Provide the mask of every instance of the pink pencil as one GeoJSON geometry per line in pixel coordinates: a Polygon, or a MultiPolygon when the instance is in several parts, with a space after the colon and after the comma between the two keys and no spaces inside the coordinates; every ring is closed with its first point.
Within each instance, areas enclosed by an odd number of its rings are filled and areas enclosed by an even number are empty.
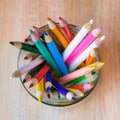
{"type": "Polygon", "coordinates": [[[93,30],[92,31],[92,32],[88,34],[85,38],[77,47],[70,55],[66,61],[64,62],[69,66],[82,52],[84,52],[85,49],[93,42],[94,42],[94,41],[101,31],[102,29],[102,27],[99,27],[93,30]]]}
{"type": "Polygon", "coordinates": [[[84,67],[70,73],[64,76],[59,78],[59,82],[61,83],[65,83],[69,81],[84,75],[90,73],[94,68],[95,67],[91,67],[87,66],[88,67],[84,67]]]}
{"type": "Polygon", "coordinates": [[[71,41],[72,40],[74,36],[68,24],[63,18],[59,17],[59,24],[69,39],[71,41]]]}

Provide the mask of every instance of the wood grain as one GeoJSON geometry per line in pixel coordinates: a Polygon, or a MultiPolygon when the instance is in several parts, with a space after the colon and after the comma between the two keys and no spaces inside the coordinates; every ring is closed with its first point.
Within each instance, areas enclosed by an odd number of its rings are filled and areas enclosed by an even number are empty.
{"type": "Polygon", "coordinates": [[[0,119],[9,120],[54,120],[52,119],[62,120],[120,120],[120,104],[119,106],[120,99],[120,95],[119,91],[120,85],[120,67],[119,63],[120,59],[120,24],[120,13],[119,15],[120,7],[120,0],[70,0],[11,0],[0,0],[0,62],[0,109],[0,119]],[[99,82],[96,88],[91,95],[81,102],[71,106],[61,108],[48,106],[43,104],[40,104],[29,95],[25,90],[21,84],[19,79],[15,80],[11,80],[9,79],[12,73],[17,67],[17,60],[18,50],[13,47],[9,45],[9,41],[15,40],[19,40],[23,41],[27,36],[32,25],[41,26],[46,24],[46,18],[48,16],[57,21],[59,16],[61,16],[71,23],[80,26],[92,18],[95,20],[94,27],[99,25],[103,26],[103,30],[102,34],[105,34],[107,38],[106,39],[100,48],[102,59],[105,63],[99,82]]]}

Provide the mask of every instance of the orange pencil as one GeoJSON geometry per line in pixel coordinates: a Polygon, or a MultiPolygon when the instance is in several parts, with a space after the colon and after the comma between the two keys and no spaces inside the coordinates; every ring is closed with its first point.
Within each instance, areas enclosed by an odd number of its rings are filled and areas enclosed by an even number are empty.
{"type": "Polygon", "coordinates": [[[89,84],[85,83],[87,84],[79,84],[72,86],[68,87],[70,88],[77,89],[85,91],[87,91],[93,88],[95,86],[93,84],[89,84]]]}
{"type": "Polygon", "coordinates": [[[67,47],[69,43],[65,37],[62,33],[57,27],[53,20],[52,21],[49,17],[47,22],[49,27],[58,38],[60,42],[63,46],[65,49],[67,47]]]}
{"type": "Polygon", "coordinates": [[[97,48],[95,48],[91,50],[88,57],[85,62],[85,66],[89,65],[94,62],[95,59],[97,55],[97,48]]]}

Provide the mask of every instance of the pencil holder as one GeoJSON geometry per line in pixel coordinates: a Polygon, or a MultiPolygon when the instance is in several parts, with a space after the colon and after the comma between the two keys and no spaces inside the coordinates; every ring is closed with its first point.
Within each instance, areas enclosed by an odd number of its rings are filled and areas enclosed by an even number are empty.
{"type": "MultiPolygon", "coordinates": [[[[41,102],[48,105],[55,106],[66,106],[74,104],[79,102],[88,96],[94,89],[99,79],[100,74],[100,70],[93,70],[92,72],[85,77],[86,76],[82,76],[81,79],[85,79],[83,81],[89,77],[89,79],[92,79],[90,83],[91,84],[93,85],[91,89],[87,90],[77,90],[71,87],[70,89],[69,84],[70,83],[66,84],[63,84],[64,87],[68,89],[67,90],[71,91],[75,97],[74,96],[73,100],[66,99],[63,95],[58,92],[60,91],[57,91],[53,86],[51,89],[47,94],[45,91],[42,97],[42,101],[41,102]]],[[[35,99],[38,100],[36,96],[36,92],[35,87],[29,88],[30,82],[27,82],[23,84],[23,80],[24,80],[26,74],[25,74],[20,77],[21,82],[25,89],[28,93],[29,94],[35,99]]],[[[18,57],[18,63],[17,61],[18,68],[20,68],[26,64],[25,58],[26,52],[25,52],[21,50],[20,51],[18,57]]],[[[71,24],[69,25],[71,30],[72,30],[73,34],[76,35],[80,29],[81,28],[71,24]]],[[[98,53],[95,60],[93,61],[95,62],[99,62],[100,60],[99,52],[98,49],[96,50],[98,53]]],[[[48,25],[44,25],[46,26],[43,26],[39,28],[40,30],[44,30],[48,29],[48,25]]],[[[59,50],[62,54],[62,51],[65,49],[63,48],[58,45],[57,47],[59,47],[59,50]]],[[[32,54],[35,57],[39,56],[36,54],[32,54]]],[[[30,36],[28,37],[29,41],[28,41],[29,43],[31,38],[30,36]]],[[[79,83],[79,84],[83,84],[85,82],[81,83],[83,82],[79,83]]],[[[45,65],[44,63],[42,66],[41,64],[41,67],[45,65]]],[[[82,65],[81,63],[81,67],[82,69],[82,65]]],[[[85,83],[88,84],[88,82],[85,83]]],[[[29,54],[31,53],[26,53],[29,54]]],[[[42,59],[41,57],[40,59],[42,59]]],[[[46,77],[45,78],[46,80],[46,77]]]]}

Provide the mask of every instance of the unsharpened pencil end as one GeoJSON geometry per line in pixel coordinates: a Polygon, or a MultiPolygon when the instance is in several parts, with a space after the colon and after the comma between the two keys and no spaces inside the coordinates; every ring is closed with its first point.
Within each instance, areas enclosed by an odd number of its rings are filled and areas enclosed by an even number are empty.
{"type": "Polygon", "coordinates": [[[8,42],[12,45],[14,45],[14,42],[8,42]]]}
{"type": "Polygon", "coordinates": [[[90,24],[93,24],[94,22],[94,20],[92,18],[90,21],[90,24]]]}
{"type": "Polygon", "coordinates": [[[29,32],[31,36],[33,33],[33,32],[30,28],[29,32]]]}

